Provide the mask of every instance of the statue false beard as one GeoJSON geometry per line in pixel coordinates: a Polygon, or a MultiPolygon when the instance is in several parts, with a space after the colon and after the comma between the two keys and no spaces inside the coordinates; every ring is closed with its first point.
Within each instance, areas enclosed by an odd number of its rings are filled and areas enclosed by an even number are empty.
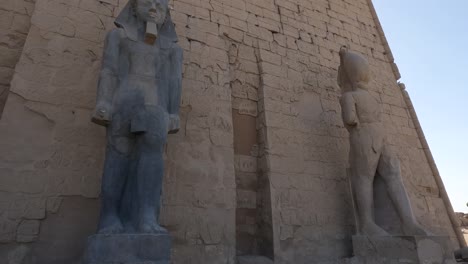
{"type": "Polygon", "coordinates": [[[154,22],[147,22],[146,24],[145,39],[145,43],[152,45],[154,44],[158,36],[158,25],[154,22]]]}

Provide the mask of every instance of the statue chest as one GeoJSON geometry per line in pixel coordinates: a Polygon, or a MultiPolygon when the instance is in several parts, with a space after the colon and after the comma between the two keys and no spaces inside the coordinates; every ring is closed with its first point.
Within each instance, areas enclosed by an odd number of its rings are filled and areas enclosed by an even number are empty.
{"type": "Polygon", "coordinates": [[[167,50],[161,48],[157,45],[149,45],[143,42],[138,42],[127,39],[121,44],[121,53],[124,55],[122,59],[124,60],[123,63],[127,66],[129,75],[135,75],[146,76],[154,78],[159,78],[161,73],[163,69],[163,65],[168,63],[169,59],[169,55],[167,50]]]}
{"type": "Polygon", "coordinates": [[[364,123],[372,123],[381,121],[381,114],[382,110],[380,105],[378,101],[367,92],[358,92],[354,94],[354,98],[356,102],[356,108],[358,116],[360,121],[364,123]]]}

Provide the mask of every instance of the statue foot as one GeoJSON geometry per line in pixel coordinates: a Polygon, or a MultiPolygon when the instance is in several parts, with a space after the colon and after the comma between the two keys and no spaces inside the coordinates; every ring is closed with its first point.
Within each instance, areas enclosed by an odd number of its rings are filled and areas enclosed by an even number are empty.
{"type": "Polygon", "coordinates": [[[108,217],[105,219],[103,219],[98,231],[99,234],[115,234],[122,233],[124,230],[123,226],[120,220],[116,217],[108,217]]]}
{"type": "Polygon", "coordinates": [[[434,235],[429,232],[425,230],[422,226],[417,223],[411,223],[409,224],[404,224],[404,225],[403,229],[405,234],[410,235],[425,236],[429,236],[434,235]]]}
{"type": "Polygon", "coordinates": [[[156,223],[154,222],[147,222],[140,225],[139,230],[142,233],[154,233],[159,234],[164,233],[168,233],[168,231],[167,230],[156,223]]]}
{"type": "Polygon", "coordinates": [[[367,223],[363,224],[361,230],[362,234],[369,236],[389,236],[389,233],[388,233],[383,229],[374,223],[372,222],[367,223]]]}

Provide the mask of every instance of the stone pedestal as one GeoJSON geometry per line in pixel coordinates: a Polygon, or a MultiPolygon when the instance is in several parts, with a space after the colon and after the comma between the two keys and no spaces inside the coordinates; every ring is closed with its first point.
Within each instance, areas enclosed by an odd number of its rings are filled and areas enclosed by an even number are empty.
{"type": "Polygon", "coordinates": [[[238,256],[237,259],[237,264],[273,264],[274,262],[270,259],[266,257],[262,256],[255,256],[251,255],[253,256],[238,256]]]}
{"type": "Polygon", "coordinates": [[[123,234],[101,235],[97,234],[88,238],[87,248],[83,260],[83,264],[170,264],[171,244],[171,237],[167,234],[123,234]]]}
{"type": "Polygon", "coordinates": [[[464,247],[464,248],[457,250],[454,253],[455,259],[459,262],[468,262],[468,247],[464,247]]]}
{"type": "Polygon", "coordinates": [[[448,237],[434,236],[388,236],[390,237],[378,236],[371,237],[367,236],[353,236],[353,250],[355,256],[352,263],[369,264],[373,263],[390,264],[396,264],[400,263],[411,264],[431,264],[435,263],[440,264],[450,264],[455,263],[453,256],[453,250],[451,247],[450,239],[448,237]]]}

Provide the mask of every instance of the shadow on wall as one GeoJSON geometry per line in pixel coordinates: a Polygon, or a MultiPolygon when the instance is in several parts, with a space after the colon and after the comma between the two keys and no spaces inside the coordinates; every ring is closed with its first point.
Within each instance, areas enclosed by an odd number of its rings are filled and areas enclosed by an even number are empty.
{"type": "Polygon", "coordinates": [[[4,264],[79,264],[86,244],[87,237],[95,233],[99,214],[99,200],[80,197],[64,197],[58,211],[47,216],[46,220],[42,221],[39,238],[37,242],[26,244],[10,244],[0,245],[0,259],[5,260],[9,260],[4,264]]]}

